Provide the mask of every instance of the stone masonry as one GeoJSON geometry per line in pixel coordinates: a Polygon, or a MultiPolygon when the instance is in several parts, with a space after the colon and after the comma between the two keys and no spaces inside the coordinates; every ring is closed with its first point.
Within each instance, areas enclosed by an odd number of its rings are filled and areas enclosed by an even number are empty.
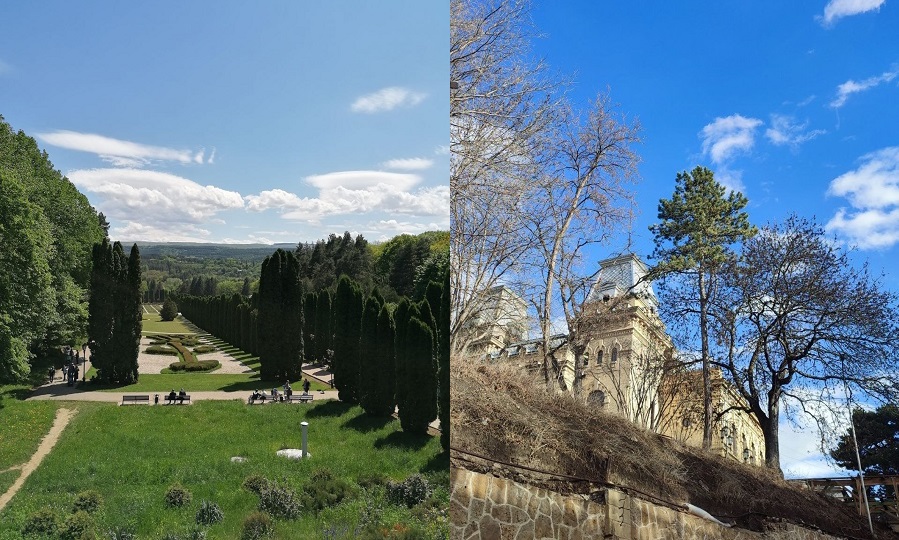
{"type": "Polygon", "coordinates": [[[537,539],[584,540],[588,539],[631,540],[755,540],[763,539],[838,540],[834,536],[788,524],[781,524],[779,529],[761,533],[722,526],[691,514],[634,497],[615,489],[605,489],[603,502],[595,502],[584,495],[565,495],[488,474],[482,474],[454,467],[451,471],[451,539],[456,540],[524,540],[537,539]]]}

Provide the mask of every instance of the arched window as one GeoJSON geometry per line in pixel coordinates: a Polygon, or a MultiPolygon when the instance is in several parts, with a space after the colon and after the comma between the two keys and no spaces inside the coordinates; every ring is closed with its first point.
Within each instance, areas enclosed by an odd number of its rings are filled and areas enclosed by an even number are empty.
{"type": "Polygon", "coordinates": [[[612,350],[611,356],[610,365],[611,368],[615,368],[617,367],[618,357],[618,348],[616,345],[612,350]]]}
{"type": "Polygon", "coordinates": [[[605,404],[606,397],[604,392],[600,390],[596,390],[591,392],[588,396],[588,403],[598,406],[600,408],[604,408],[605,404]]]}
{"type": "Polygon", "coordinates": [[[597,352],[597,359],[596,363],[598,367],[602,365],[603,357],[603,349],[599,349],[597,352]]]}

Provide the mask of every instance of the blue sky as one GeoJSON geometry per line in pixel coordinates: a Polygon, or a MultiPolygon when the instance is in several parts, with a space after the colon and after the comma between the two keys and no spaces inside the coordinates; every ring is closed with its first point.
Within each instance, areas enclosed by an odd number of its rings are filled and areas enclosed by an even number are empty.
{"type": "Polygon", "coordinates": [[[16,2],[4,7],[4,30],[0,35],[0,112],[12,126],[34,136],[56,166],[109,218],[112,238],[129,241],[284,242],[310,241],[347,230],[373,240],[449,227],[448,168],[448,6],[436,1],[392,0],[388,2],[148,2],[16,2]]]}
{"type": "MultiPolygon", "coordinates": [[[[568,96],[576,106],[583,107],[600,92],[609,92],[619,111],[642,125],[640,181],[635,187],[639,212],[632,233],[635,251],[645,258],[654,248],[647,227],[656,220],[658,199],[671,197],[677,172],[703,165],[712,169],[721,183],[741,190],[749,199],[747,210],[754,224],[783,219],[792,212],[814,218],[841,242],[858,248],[852,258],[859,263],[867,258],[875,272],[885,272],[885,287],[899,291],[899,79],[899,2],[878,0],[711,2],[567,2],[564,9],[550,0],[535,0],[531,16],[541,37],[533,41],[533,56],[545,59],[557,76],[574,78],[568,96]]],[[[805,422],[797,429],[781,426],[782,467],[789,476],[823,476],[835,471],[818,453],[815,431],[805,422]]],[[[625,247],[623,234],[598,260],[625,247]]]]}

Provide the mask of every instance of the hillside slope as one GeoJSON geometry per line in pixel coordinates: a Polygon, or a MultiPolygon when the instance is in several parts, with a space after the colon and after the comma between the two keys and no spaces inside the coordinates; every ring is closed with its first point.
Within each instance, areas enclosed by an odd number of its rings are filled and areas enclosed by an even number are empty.
{"type": "MultiPolygon", "coordinates": [[[[451,376],[452,457],[454,466],[469,468],[481,466],[499,475],[506,471],[518,480],[561,492],[588,493],[598,485],[618,486],[673,505],[689,503],[704,509],[720,519],[750,530],[763,531],[769,523],[784,521],[814,527],[835,535],[853,538],[870,538],[867,524],[851,507],[788,483],[769,471],[728,460],[639,429],[623,419],[590,409],[567,395],[548,394],[541,384],[508,366],[474,365],[459,362],[453,365],[451,376]],[[473,455],[490,459],[471,459],[473,455]]],[[[899,538],[896,534],[886,530],[878,533],[878,538],[899,538]]]]}

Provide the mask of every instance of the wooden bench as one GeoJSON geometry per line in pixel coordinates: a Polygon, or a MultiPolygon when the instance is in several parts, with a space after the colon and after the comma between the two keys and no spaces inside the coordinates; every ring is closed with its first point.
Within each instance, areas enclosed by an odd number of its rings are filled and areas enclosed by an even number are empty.
{"type": "Polygon", "coordinates": [[[298,401],[296,402],[304,403],[313,401],[313,394],[295,394],[287,398],[287,402],[293,402],[298,401]]]}
{"type": "Polygon", "coordinates": [[[129,403],[143,403],[150,404],[150,395],[123,395],[122,401],[122,405],[129,403]]]}
{"type": "Polygon", "coordinates": [[[263,392],[258,395],[262,397],[255,397],[252,394],[248,399],[248,404],[252,405],[257,403],[262,404],[274,402],[269,394],[263,392]]]}

